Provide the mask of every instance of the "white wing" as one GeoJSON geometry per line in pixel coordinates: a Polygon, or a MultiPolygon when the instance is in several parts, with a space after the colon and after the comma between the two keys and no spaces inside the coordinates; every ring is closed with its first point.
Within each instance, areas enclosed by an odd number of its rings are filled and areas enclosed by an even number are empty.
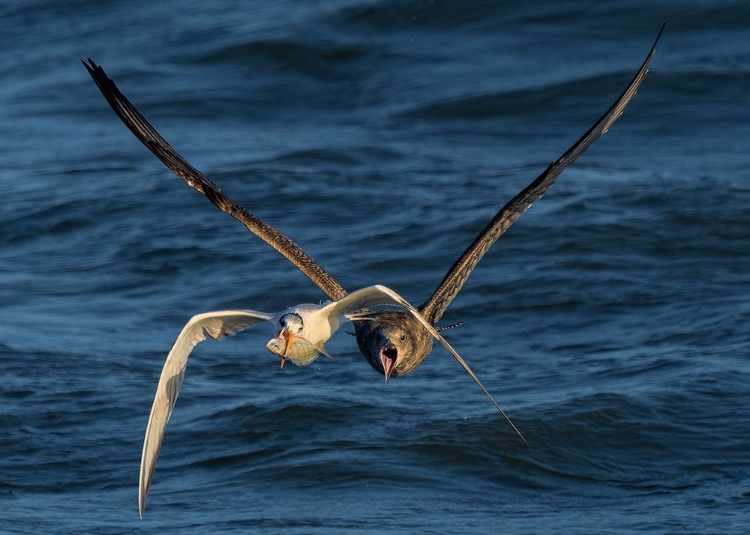
{"type": "MultiPolygon", "coordinates": [[[[389,288],[381,285],[375,285],[353,293],[350,296],[361,293],[363,300],[370,299],[373,301],[369,306],[389,304],[400,306],[404,308],[412,314],[432,335],[436,339],[445,347],[477,384],[515,431],[530,448],[529,444],[507,415],[486,389],[464,360],[428,321],[424,318],[420,312],[401,296],[389,288]],[[379,299],[385,302],[374,302],[379,299]],[[376,294],[381,295],[378,298],[376,294]]],[[[367,313],[360,315],[350,315],[349,319],[367,319],[367,313]]]]}
{"type": "Polygon", "coordinates": [[[348,321],[355,317],[360,318],[361,314],[353,314],[373,306],[386,305],[403,306],[402,301],[408,303],[396,293],[384,286],[374,285],[350,293],[341,299],[332,302],[324,306],[321,311],[328,315],[344,316],[348,321]]]}
{"type": "Polygon", "coordinates": [[[248,310],[227,310],[206,313],[194,316],[183,329],[172,348],[164,365],[155,396],[146,431],[141,459],[139,489],[139,512],[142,519],[147,494],[151,483],[156,461],[161,447],[166,425],[170,417],[182,384],[188,358],[194,347],[208,337],[219,339],[232,335],[260,322],[271,320],[275,315],[248,310]]]}

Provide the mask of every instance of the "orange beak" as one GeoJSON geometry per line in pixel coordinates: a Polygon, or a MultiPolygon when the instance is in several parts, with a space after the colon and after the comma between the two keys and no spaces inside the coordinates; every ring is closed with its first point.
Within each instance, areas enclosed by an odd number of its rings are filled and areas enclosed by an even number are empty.
{"type": "Polygon", "coordinates": [[[291,331],[281,332],[280,336],[284,336],[284,349],[283,353],[281,357],[281,363],[280,367],[283,368],[287,357],[286,356],[289,350],[289,349],[295,338],[295,334],[291,331]]]}
{"type": "Polygon", "coordinates": [[[290,346],[295,338],[295,334],[293,332],[289,331],[286,334],[285,341],[284,352],[283,354],[285,358],[287,354],[290,346]]]}

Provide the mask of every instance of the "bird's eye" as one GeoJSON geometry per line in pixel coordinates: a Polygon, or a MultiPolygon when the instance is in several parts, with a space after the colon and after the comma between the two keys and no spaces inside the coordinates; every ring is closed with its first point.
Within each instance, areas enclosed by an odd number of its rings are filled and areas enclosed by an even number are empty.
{"type": "Polygon", "coordinates": [[[406,336],[407,335],[403,334],[400,336],[400,340],[402,343],[405,342],[406,338],[406,336]]]}

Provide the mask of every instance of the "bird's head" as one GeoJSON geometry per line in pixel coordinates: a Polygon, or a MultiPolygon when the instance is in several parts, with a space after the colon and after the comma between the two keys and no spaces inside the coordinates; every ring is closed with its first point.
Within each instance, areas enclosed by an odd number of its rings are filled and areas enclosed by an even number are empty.
{"type": "Polygon", "coordinates": [[[266,348],[272,353],[282,358],[281,365],[282,368],[287,358],[294,364],[300,366],[305,366],[316,360],[319,355],[319,351],[316,346],[304,338],[304,323],[302,317],[298,314],[293,312],[289,312],[282,315],[278,321],[280,330],[276,337],[272,339],[267,343],[266,348]]]}
{"type": "Polygon", "coordinates": [[[373,319],[356,323],[357,341],[360,350],[374,369],[385,376],[386,381],[393,377],[397,377],[408,373],[418,366],[431,350],[432,346],[432,337],[415,318],[406,312],[396,311],[384,311],[371,314],[373,319]]]}

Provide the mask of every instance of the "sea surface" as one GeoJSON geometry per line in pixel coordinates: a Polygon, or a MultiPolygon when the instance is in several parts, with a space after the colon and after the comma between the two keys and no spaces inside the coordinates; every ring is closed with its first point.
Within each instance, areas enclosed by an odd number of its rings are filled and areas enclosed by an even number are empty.
{"type": "Polygon", "coordinates": [[[419,0],[177,1],[7,0],[0,4],[0,494],[0,533],[180,534],[731,533],[750,531],[750,3],[695,1],[528,2],[419,0]],[[327,345],[333,359],[322,357],[308,368],[284,367],[263,347],[273,333],[270,324],[196,347],[167,433],[142,521],[137,513],[138,471],[145,427],[165,356],[182,328],[193,314],[233,307],[275,312],[297,303],[322,301],[326,295],[280,255],[172,174],[137,141],[113,113],[78,60],[94,58],[172,145],[238,203],[294,239],[349,291],[376,283],[388,285],[418,306],[429,297],[453,262],[502,205],[567,149],[613,103],[637,71],[664,20],[668,22],[645,82],[621,118],[483,258],[440,324],[466,323],[444,333],[525,435],[529,450],[450,355],[440,347],[412,374],[386,383],[362,358],[346,325],[327,345]]]}

